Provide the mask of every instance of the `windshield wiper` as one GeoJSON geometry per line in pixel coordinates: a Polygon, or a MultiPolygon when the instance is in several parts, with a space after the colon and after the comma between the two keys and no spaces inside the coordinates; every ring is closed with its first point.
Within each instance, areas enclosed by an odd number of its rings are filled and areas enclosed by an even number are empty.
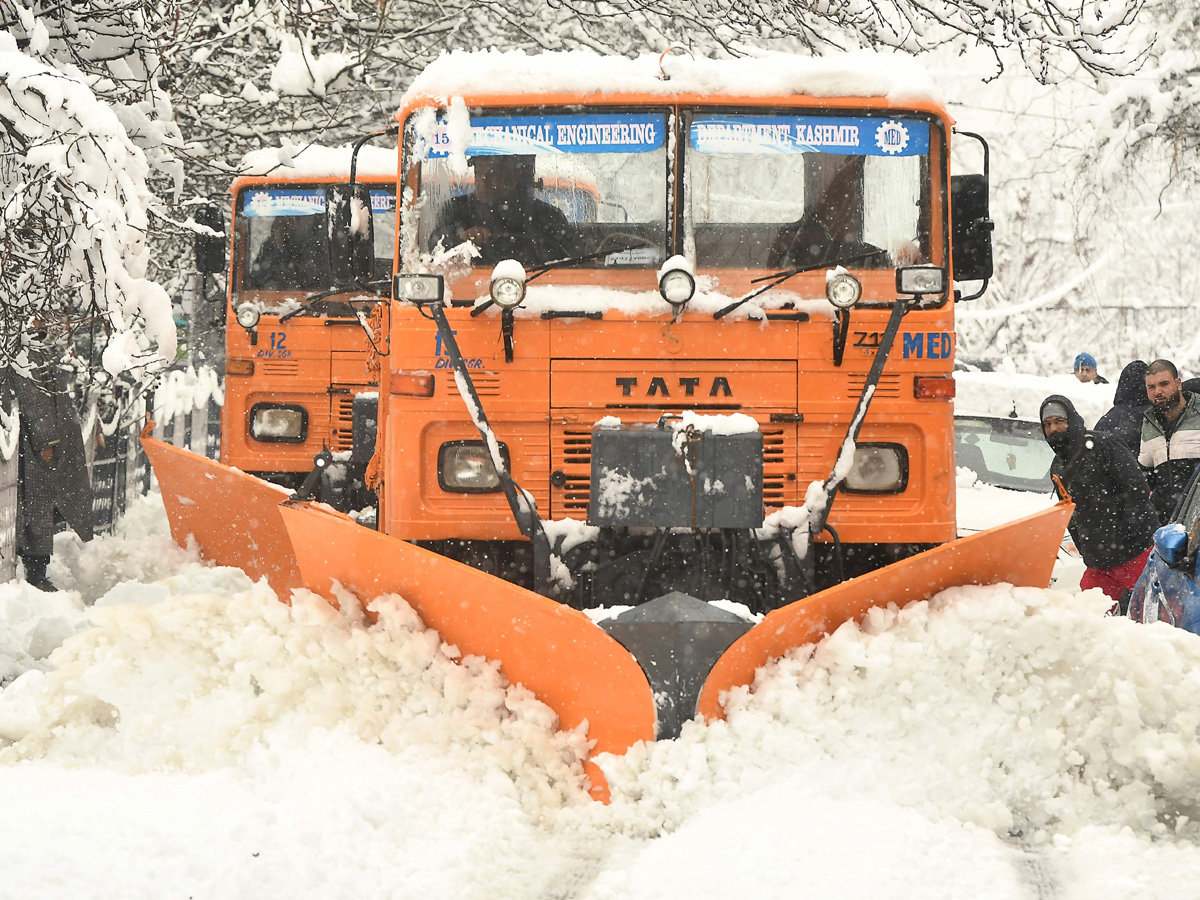
{"type": "MultiPolygon", "coordinates": [[[[311,305],[333,296],[350,293],[379,286],[386,286],[389,282],[379,281],[377,282],[368,282],[364,285],[343,286],[331,288],[326,290],[306,295],[298,307],[282,315],[279,320],[280,325],[302,313],[307,311],[311,305]]],[[[381,298],[377,295],[373,295],[373,299],[366,299],[359,302],[374,302],[381,298]]]]}
{"type": "MultiPolygon", "coordinates": [[[[544,263],[535,268],[532,273],[526,277],[526,284],[542,276],[551,270],[576,263],[583,262],[612,254],[627,252],[641,248],[636,246],[627,246],[596,251],[591,253],[565,257],[544,263]]],[[[473,308],[470,315],[475,317],[481,314],[495,304],[490,298],[486,302],[473,308]]]]}
{"type": "Polygon", "coordinates": [[[819,263],[790,269],[753,279],[751,283],[769,282],[753,290],[737,300],[713,314],[714,319],[720,319],[756,297],[781,284],[795,275],[824,268],[833,268],[850,263],[861,261],[885,252],[879,248],[868,252],[831,261],[823,261],[819,263]]]}

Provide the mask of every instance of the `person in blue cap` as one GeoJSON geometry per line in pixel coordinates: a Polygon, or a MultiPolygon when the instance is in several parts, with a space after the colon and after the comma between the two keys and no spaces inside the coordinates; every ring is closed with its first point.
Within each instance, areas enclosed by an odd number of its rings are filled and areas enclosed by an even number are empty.
{"type": "Polygon", "coordinates": [[[1088,383],[1108,384],[1108,381],[1097,373],[1097,366],[1095,358],[1087,352],[1082,352],[1076,356],[1074,363],[1074,373],[1079,382],[1088,383]]]}

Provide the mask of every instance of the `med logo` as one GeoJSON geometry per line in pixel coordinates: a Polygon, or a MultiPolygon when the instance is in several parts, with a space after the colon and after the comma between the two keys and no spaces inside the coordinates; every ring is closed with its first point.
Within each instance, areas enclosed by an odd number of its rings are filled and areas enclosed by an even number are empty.
{"type": "Polygon", "coordinates": [[[902,334],[903,359],[949,359],[953,353],[953,342],[951,334],[947,332],[918,332],[914,333],[906,332],[902,334]]]}
{"type": "Polygon", "coordinates": [[[875,140],[878,147],[884,154],[901,154],[906,148],[909,141],[909,133],[907,127],[901,122],[894,120],[888,120],[879,125],[875,133],[875,140]]]}

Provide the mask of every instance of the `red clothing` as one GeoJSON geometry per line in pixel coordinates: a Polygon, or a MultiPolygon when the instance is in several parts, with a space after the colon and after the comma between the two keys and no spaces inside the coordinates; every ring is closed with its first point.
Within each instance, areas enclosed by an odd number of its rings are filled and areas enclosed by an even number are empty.
{"type": "Polygon", "coordinates": [[[1080,585],[1081,590],[1098,587],[1115,602],[1109,614],[1116,615],[1119,601],[1124,592],[1133,588],[1146,565],[1150,551],[1149,548],[1140,555],[1121,565],[1106,569],[1086,568],[1081,578],[1080,585]]]}

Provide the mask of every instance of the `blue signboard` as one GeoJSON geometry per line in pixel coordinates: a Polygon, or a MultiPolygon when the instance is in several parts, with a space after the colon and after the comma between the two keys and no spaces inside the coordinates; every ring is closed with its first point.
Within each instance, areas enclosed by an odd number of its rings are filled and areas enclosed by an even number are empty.
{"type": "MultiPolygon", "coordinates": [[[[664,144],[665,116],[659,114],[614,113],[602,114],[536,116],[480,116],[471,118],[471,140],[465,151],[466,156],[582,153],[642,153],[659,149],[664,144]]],[[[450,154],[451,142],[445,120],[440,120],[426,155],[431,158],[444,158],[450,154]]]]}
{"type": "MultiPolygon", "coordinates": [[[[244,192],[243,215],[247,217],[270,217],[320,215],[325,212],[325,191],[321,189],[252,189],[244,192]]],[[[370,190],[372,213],[387,212],[395,208],[395,196],[388,190],[370,190]]]]}
{"type": "Polygon", "coordinates": [[[929,123],[920,120],[879,117],[814,116],[742,116],[713,114],[696,116],[690,127],[690,145],[699,152],[753,154],[776,153],[825,153],[845,155],[893,156],[919,156],[929,153],[929,123]]]}

